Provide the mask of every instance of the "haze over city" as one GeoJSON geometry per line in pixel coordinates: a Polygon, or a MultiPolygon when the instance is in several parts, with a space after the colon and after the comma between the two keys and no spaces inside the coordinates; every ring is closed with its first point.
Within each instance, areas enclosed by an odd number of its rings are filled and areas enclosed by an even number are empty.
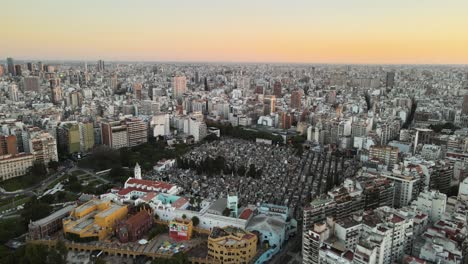
{"type": "Polygon", "coordinates": [[[9,23],[0,29],[0,54],[22,59],[59,60],[92,60],[96,58],[124,61],[182,61],[221,62],[277,62],[322,63],[463,64],[468,63],[468,34],[464,34],[468,25],[468,2],[463,0],[440,1],[436,0],[420,1],[408,1],[336,0],[328,1],[306,0],[278,1],[256,0],[224,1],[204,0],[158,1],[145,0],[131,1],[113,0],[93,1],[89,0],[75,1],[46,0],[42,1],[2,1],[3,19],[9,23]]]}

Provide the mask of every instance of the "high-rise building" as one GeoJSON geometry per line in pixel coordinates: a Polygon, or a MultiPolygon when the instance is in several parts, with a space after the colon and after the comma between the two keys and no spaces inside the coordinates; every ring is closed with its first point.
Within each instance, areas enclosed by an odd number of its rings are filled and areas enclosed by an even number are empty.
{"type": "Polygon", "coordinates": [[[186,77],[184,76],[174,76],[172,77],[172,81],[173,95],[174,99],[181,99],[183,95],[186,91],[186,82],[187,84],[186,77]]]}
{"type": "Polygon", "coordinates": [[[18,91],[18,86],[14,83],[9,86],[9,98],[10,100],[15,102],[19,100],[18,91]]]}
{"type": "Polygon", "coordinates": [[[187,133],[193,136],[196,143],[206,137],[207,133],[207,127],[205,122],[199,118],[195,117],[191,116],[193,117],[189,117],[187,121],[187,125],[185,125],[184,124],[184,128],[187,126],[187,133]]]}
{"type": "Polygon", "coordinates": [[[74,122],[67,122],[60,124],[60,125],[57,132],[59,145],[61,150],[69,154],[80,152],[80,134],[79,127],[78,123],[74,122]]]}
{"type": "Polygon", "coordinates": [[[3,76],[5,71],[4,70],[4,66],[0,64],[0,77],[2,77],[3,76]]]}
{"type": "Polygon", "coordinates": [[[276,99],[275,95],[271,95],[269,96],[265,96],[264,101],[263,109],[264,115],[269,115],[275,112],[276,108],[276,99]]]}
{"type": "Polygon", "coordinates": [[[425,191],[420,193],[416,200],[413,201],[411,205],[415,207],[420,211],[429,216],[430,222],[434,223],[440,220],[445,212],[446,206],[447,196],[439,191],[432,190],[430,191],[425,191]]]}
{"type": "Polygon", "coordinates": [[[416,151],[417,146],[420,144],[431,144],[433,139],[434,131],[430,129],[417,128],[416,130],[416,134],[414,140],[414,151],[416,151]]]}
{"type": "Polygon", "coordinates": [[[280,122],[279,127],[282,129],[287,129],[291,128],[293,122],[293,118],[294,118],[292,114],[288,112],[284,112],[284,111],[280,113],[280,122]]]}
{"type": "Polygon", "coordinates": [[[355,255],[356,261],[353,263],[400,263],[405,254],[409,254],[411,249],[414,223],[413,218],[398,214],[391,207],[383,207],[376,210],[366,212],[362,218],[362,233],[355,250],[355,255]]]}
{"type": "Polygon", "coordinates": [[[18,76],[22,76],[22,69],[21,65],[15,65],[15,75],[18,76]]]}
{"type": "Polygon", "coordinates": [[[127,128],[128,142],[128,147],[131,147],[139,145],[147,142],[148,140],[148,125],[144,121],[139,118],[134,117],[132,118],[127,118],[124,122],[127,128]]]}
{"type": "Polygon", "coordinates": [[[9,74],[13,76],[16,76],[15,67],[14,63],[13,58],[7,58],[7,69],[9,74]]]}
{"type": "Polygon", "coordinates": [[[328,225],[324,222],[314,224],[310,229],[308,229],[303,231],[302,252],[303,258],[301,263],[308,264],[320,264],[319,252],[323,241],[327,240],[330,236],[330,231],[327,226],[328,225]]]}
{"type": "Polygon", "coordinates": [[[112,77],[107,78],[107,86],[113,90],[113,91],[117,90],[118,86],[118,80],[116,75],[115,74],[111,76],[112,77]]]}
{"type": "Polygon", "coordinates": [[[454,165],[446,160],[438,160],[435,165],[434,169],[431,174],[430,179],[429,187],[436,190],[440,191],[440,192],[445,194],[449,194],[451,190],[453,176],[454,174],[454,165]]]}
{"type": "Polygon", "coordinates": [[[57,142],[53,136],[46,132],[41,132],[33,135],[29,140],[29,149],[31,153],[34,157],[34,161],[42,163],[46,165],[52,161],[58,161],[58,157],[57,142]]]}
{"type": "Polygon", "coordinates": [[[393,88],[395,84],[395,72],[387,72],[386,77],[386,88],[393,88]]]}
{"type": "Polygon", "coordinates": [[[153,135],[154,137],[171,135],[170,134],[170,125],[169,114],[158,114],[153,116],[150,124],[153,129],[153,135]]]}
{"type": "Polygon", "coordinates": [[[421,181],[419,175],[412,173],[407,172],[403,172],[399,170],[395,170],[391,173],[386,172],[381,174],[390,180],[394,181],[395,190],[394,201],[393,206],[397,208],[403,207],[409,205],[418,195],[420,191],[421,181]]]}
{"type": "Polygon", "coordinates": [[[386,165],[389,169],[389,170],[393,169],[393,166],[398,163],[398,160],[399,150],[397,147],[385,146],[372,146],[370,147],[369,156],[369,160],[374,162],[378,162],[380,164],[386,165]]]}
{"type": "Polygon", "coordinates": [[[276,98],[281,98],[282,96],[282,91],[281,82],[277,81],[274,83],[273,90],[273,94],[274,94],[276,98]]]}
{"type": "Polygon", "coordinates": [[[85,152],[91,150],[94,146],[95,142],[94,133],[94,124],[91,122],[80,122],[79,124],[80,138],[80,147],[82,152],[85,152]]]}
{"type": "Polygon", "coordinates": [[[33,65],[30,61],[28,64],[27,62],[27,67],[28,71],[32,72],[33,70],[33,65]]]}
{"type": "Polygon", "coordinates": [[[35,76],[28,76],[23,79],[24,86],[24,90],[27,91],[39,91],[40,83],[39,77],[35,76]]]}
{"type": "Polygon", "coordinates": [[[42,62],[38,62],[38,70],[39,72],[43,72],[44,70],[44,64],[42,62]]]}
{"type": "Polygon", "coordinates": [[[468,115],[468,94],[465,94],[463,98],[462,110],[462,114],[467,115],[468,115]]]}
{"type": "Polygon", "coordinates": [[[140,83],[136,83],[133,85],[134,95],[137,100],[142,100],[142,84],[140,83]]]}
{"type": "Polygon", "coordinates": [[[60,79],[59,79],[53,78],[55,79],[50,79],[49,81],[51,92],[51,101],[55,104],[57,104],[61,102],[63,97],[62,94],[62,90],[60,86],[60,79]]]}
{"type": "Polygon", "coordinates": [[[295,90],[291,92],[291,104],[290,102],[291,108],[296,109],[300,109],[302,105],[301,98],[302,100],[302,92],[299,90],[295,90]]]}
{"type": "Polygon", "coordinates": [[[98,60],[96,69],[97,69],[98,72],[103,72],[105,69],[105,64],[103,60],[98,60]]]}
{"type": "Polygon", "coordinates": [[[103,121],[101,124],[101,132],[102,144],[106,145],[112,148],[117,149],[124,147],[128,147],[128,134],[126,125],[121,123],[121,121],[103,121]]]}
{"type": "Polygon", "coordinates": [[[0,135],[0,155],[5,155],[9,154],[14,155],[18,153],[17,146],[17,140],[15,135],[0,135]]]}

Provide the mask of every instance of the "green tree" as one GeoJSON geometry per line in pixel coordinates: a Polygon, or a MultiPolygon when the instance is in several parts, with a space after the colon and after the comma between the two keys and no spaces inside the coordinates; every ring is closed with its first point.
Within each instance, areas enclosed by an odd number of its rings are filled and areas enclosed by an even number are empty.
{"type": "Polygon", "coordinates": [[[116,166],[118,167],[113,167],[110,171],[108,176],[112,179],[113,182],[117,183],[123,183],[127,180],[130,175],[129,171],[120,166],[116,166]]]}
{"type": "Polygon", "coordinates": [[[47,247],[43,245],[38,245],[29,243],[25,245],[24,251],[24,255],[19,255],[22,256],[22,261],[18,261],[19,263],[38,264],[42,264],[47,262],[47,257],[49,253],[47,247]]]}
{"type": "Polygon", "coordinates": [[[250,164],[248,173],[247,173],[249,177],[254,178],[255,178],[257,174],[255,166],[255,164],[250,164]]]}
{"type": "Polygon", "coordinates": [[[57,170],[59,166],[59,162],[55,161],[50,161],[48,164],[48,168],[56,171],[57,170]]]}
{"type": "Polygon", "coordinates": [[[193,226],[198,226],[200,222],[199,218],[197,216],[193,216],[191,220],[192,220],[193,226]]]}
{"type": "Polygon", "coordinates": [[[54,195],[49,194],[42,196],[40,199],[41,201],[45,203],[50,204],[54,203],[55,199],[54,195]]]}
{"type": "Polygon", "coordinates": [[[231,212],[231,210],[230,209],[226,207],[223,211],[222,214],[224,216],[230,216],[231,212]]]}
{"type": "Polygon", "coordinates": [[[52,208],[49,204],[42,202],[35,197],[32,197],[25,205],[21,215],[25,225],[26,226],[28,225],[30,221],[35,221],[39,219],[43,218],[47,216],[52,212],[52,208]]]}

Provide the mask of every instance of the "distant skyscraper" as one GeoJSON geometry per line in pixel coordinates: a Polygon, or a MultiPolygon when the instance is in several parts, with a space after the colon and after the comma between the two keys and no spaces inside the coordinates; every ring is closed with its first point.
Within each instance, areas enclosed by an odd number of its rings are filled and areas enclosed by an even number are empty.
{"type": "Polygon", "coordinates": [[[21,65],[15,65],[15,75],[18,76],[22,76],[22,70],[21,65]]]}
{"type": "Polygon", "coordinates": [[[195,81],[198,85],[200,81],[199,75],[199,72],[197,72],[199,71],[195,72],[195,81]]]}
{"type": "Polygon", "coordinates": [[[4,72],[4,68],[3,65],[0,65],[0,77],[3,76],[4,72]]]}
{"type": "Polygon", "coordinates": [[[468,94],[464,95],[464,98],[462,108],[462,114],[467,115],[468,113],[468,94]]]}
{"type": "Polygon", "coordinates": [[[108,87],[112,89],[113,91],[117,90],[118,86],[118,80],[116,75],[115,75],[111,76],[111,77],[107,79],[107,83],[108,87]]]}
{"type": "Polygon", "coordinates": [[[395,83],[395,72],[387,72],[386,77],[386,87],[389,88],[393,88],[395,83]]]}
{"type": "Polygon", "coordinates": [[[103,60],[99,60],[97,64],[97,71],[102,72],[105,70],[105,64],[103,60]]]}
{"type": "Polygon", "coordinates": [[[7,58],[7,65],[8,73],[12,75],[12,76],[16,76],[15,69],[13,58],[7,58]]]}
{"type": "Polygon", "coordinates": [[[27,76],[29,77],[25,77],[23,81],[24,83],[24,90],[27,91],[38,91],[39,89],[39,77],[33,76],[27,76]]]}
{"type": "Polygon", "coordinates": [[[282,97],[282,91],[281,82],[277,81],[274,84],[273,91],[273,95],[274,93],[275,97],[280,98],[282,97]]]}
{"type": "Polygon", "coordinates": [[[30,61],[28,64],[27,62],[27,68],[31,73],[33,70],[33,65],[30,61]]]}
{"type": "Polygon", "coordinates": [[[57,104],[62,100],[62,90],[60,86],[60,79],[52,79],[48,82],[50,82],[51,94],[52,103],[57,104]]]}
{"type": "Polygon", "coordinates": [[[38,71],[40,72],[44,71],[44,66],[42,62],[38,62],[38,71]]]}
{"type": "Polygon", "coordinates": [[[51,65],[47,65],[46,68],[46,69],[48,73],[52,73],[55,72],[55,67],[51,65]]]}
{"type": "Polygon", "coordinates": [[[16,84],[11,84],[9,88],[9,99],[16,102],[17,100],[18,102],[18,88],[16,84]]]}
{"type": "Polygon", "coordinates": [[[142,100],[142,84],[140,83],[135,83],[133,87],[135,98],[138,100],[142,100]]]}
{"type": "Polygon", "coordinates": [[[270,115],[270,114],[275,112],[276,108],[276,100],[275,95],[271,95],[264,98],[264,115],[270,115]]]}
{"type": "Polygon", "coordinates": [[[179,99],[183,97],[182,96],[186,91],[186,82],[187,84],[186,77],[184,76],[173,76],[172,79],[173,96],[175,99],[179,99]]]}
{"type": "Polygon", "coordinates": [[[294,90],[291,94],[291,108],[295,109],[299,109],[301,108],[301,104],[302,92],[298,90],[294,90]]]}

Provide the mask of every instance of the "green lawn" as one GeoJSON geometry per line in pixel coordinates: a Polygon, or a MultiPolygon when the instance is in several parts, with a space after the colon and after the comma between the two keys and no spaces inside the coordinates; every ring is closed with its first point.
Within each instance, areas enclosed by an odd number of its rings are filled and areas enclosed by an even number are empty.
{"type": "Polygon", "coordinates": [[[11,204],[13,200],[17,200],[25,198],[27,196],[21,195],[20,195],[16,197],[11,197],[0,200],[0,207],[5,206],[3,205],[11,204]]]}
{"type": "Polygon", "coordinates": [[[31,182],[26,178],[30,176],[20,176],[22,177],[17,177],[0,182],[0,187],[1,187],[7,191],[14,191],[22,189],[25,189],[34,185],[36,183],[31,182]]]}
{"type": "Polygon", "coordinates": [[[58,183],[68,178],[71,175],[65,174],[64,175],[58,178],[51,183],[47,186],[47,189],[51,189],[52,188],[58,183]]]}
{"type": "Polygon", "coordinates": [[[86,172],[82,170],[75,170],[77,171],[73,171],[71,174],[74,176],[79,176],[85,174],[86,174],[86,172]]]}
{"type": "Polygon", "coordinates": [[[22,224],[20,218],[11,218],[9,219],[1,219],[0,222],[0,242],[1,244],[5,243],[9,240],[19,236],[26,232],[27,231],[25,225],[22,224]]]}
{"type": "Polygon", "coordinates": [[[15,199],[14,201],[12,200],[8,203],[0,207],[0,212],[16,207],[19,205],[23,204],[29,201],[30,199],[30,197],[22,197],[24,198],[15,199]]]}

